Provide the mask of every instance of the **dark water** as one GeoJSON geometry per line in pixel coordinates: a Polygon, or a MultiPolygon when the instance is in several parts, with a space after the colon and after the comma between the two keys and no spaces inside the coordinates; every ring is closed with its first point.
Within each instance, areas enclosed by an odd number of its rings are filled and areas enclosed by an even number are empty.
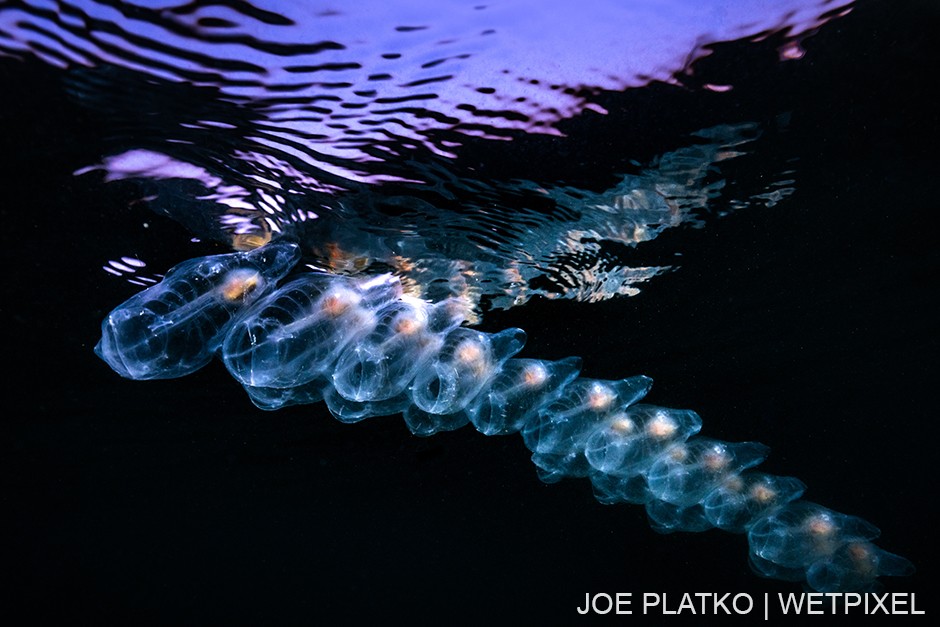
{"type": "MultiPolygon", "coordinates": [[[[126,113],[133,88],[111,110],[88,100],[94,78],[66,73],[36,59],[2,59],[3,216],[7,234],[4,252],[13,280],[3,304],[9,363],[5,487],[12,600],[38,617],[201,623],[309,622],[322,618],[496,620],[569,624],[585,592],[771,592],[799,590],[798,585],[760,579],[748,570],[744,539],[719,532],[660,536],[650,531],[641,507],[601,507],[583,480],[541,485],[519,438],[485,438],[468,429],[424,439],[412,437],[396,417],[351,426],[335,423],[321,405],[265,413],[255,409],[219,365],[177,381],[134,383],[121,380],[91,353],[103,315],[137,288],[99,269],[125,254],[145,259],[154,271],[195,255],[224,249],[137,201],[150,190],[73,174],[119,146],[157,146],[166,121],[146,126],[126,113]]],[[[679,266],[643,285],[640,295],[592,303],[539,300],[484,316],[484,329],[523,326],[530,336],[524,355],[550,358],[581,354],[587,375],[613,378],[641,372],[657,380],[649,401],[699,411],[708,435],[736,441],[757,440],[772,446],[768,471],[799,476],[808,484],[807,498],[872,521],[882,529],[881,546],[911,559],[919,570],[913,577],[884,581],[887,591],[917,592],[928,613],[934,571],[932,406],[937,340],[932,305],[937,267],[934,190],[937,113],[928,95],[938,58],[928,39],[940,24],[933,3],[865,2],[803,41],[804,59],[780,64],[772,46],[733,44],[696,64],[698,75],[736,85],[730,94],[659,83],[598,98],[608,107],[603,133],[574,118],[565,142],[521,135],[511,142],[469,142],[453,167],[467,182],[520,179],[602,190],[603,164],[647,163],[688,143],[688,133],[717,124],[759,121],[764,135],[750,154],[719,167],[728,188],[701,228],[679,225],[647,243],[615,253],[622,264],[679,266]],[[787,168],[794,171],[793,193],[770,207],[751,201],[787,168]]],[[[439,162],[429,158],[418,163],[430,177],[439,162]]],[[[136,84],[122,75],[104,89],[136,84]]]]}

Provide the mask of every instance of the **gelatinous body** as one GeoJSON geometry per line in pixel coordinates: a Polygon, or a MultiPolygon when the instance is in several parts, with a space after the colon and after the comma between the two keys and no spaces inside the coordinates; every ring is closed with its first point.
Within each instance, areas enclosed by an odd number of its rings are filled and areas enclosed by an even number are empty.
{"type": "Polygon", "coordinates": [[[410,430],[421,437],[471,424],[486,435],[520,432],[543,481],[554,482],[567,477],[589,477],[600,502],[644,504],[654,530],[664,532],[717,529],[746,534],[754,570],[764,576],[808,583],[814,590],[827,591],[868,590],[881,575],[909,575],[911,563],[870,543],[879,533],[872,524],[800,499],[804,486],[799,480],[754,471],[770,451],[760,443],[731,443],[697,436],[703,424],[695,412],[639,404],[653,382],[641,375],[613,381],[577,377],[580,361],[569,359],[553,362],[512,357],[521,350],[526,336],[519,328],[491,334],[462,327],[468,309],[456,298],[433,304],[403,295],[399,281],[390,275],[357,279],[320,273],[304,274],[280,287],[273,286],[296,261],[296,246],[277,242],[256,251],[191,260],[172,269],[163,282],[129,299],[106,318],[98,354],[123,376],[144,379],[187,375],[217,354],[259,407],[266,409],[324,399],[338,420],[354,423],[367,417],[402,413],[410,430]]]}
{"type": "Polygon", "coordinates": [[[195,371],[210,361],[233,322],[236,314],[265,293],[271,291],[296,262],[299,256],[298,246],[285,242],[246,253],[212,256],[188,261],[172,269],[161,282],[137,294],[121,307],[113,311],[102,323],[102,338],[95,349],[96,353],[121,375],[133,379],[159,379],[179,377],[195,371]]]}

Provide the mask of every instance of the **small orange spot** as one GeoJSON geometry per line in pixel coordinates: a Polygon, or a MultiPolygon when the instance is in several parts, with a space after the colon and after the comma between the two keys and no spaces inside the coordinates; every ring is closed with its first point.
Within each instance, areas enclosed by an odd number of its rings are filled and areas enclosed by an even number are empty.
{"type": "Polygon", "coordinates": [[[591,388],[588,394],[587,404],[592,409],[596,411],[601,411],[607,409],[613,401],[615,396],[609,388],[600,384],[594,384],[591,388]]]}
{"type": "Polygon", "coordinates": [[[234,235],[232,239],[232,246],[235,250],[242,251],[247,251],[256,249],[268,243],[271,239],[272,235],[270,231],[259,233],[239,234],[234,235]]]}
{"type": "Polygon", "coordinates": [[[650,436],[660,440],[669,438],[675,434],[677,430],[677,426],[675,422],[669,418],[663,415],[658,415],[646,424],[646,431],[650,436]]]}
{"type": "Polygon", "coordinates": [[[610,423],[610,429],[614,432],[623,435],[628,435],[634,432],[636,427],[635,422],[625,415],[620,415],[610,423]]]}
{"type": "Polygon", "coordinates": [[[852,557],[856,560],[866,560],[870,558],[871,553],[866,545],[861,543],[854,543],[849,546],[848,550],[852,557]]]}
{"type": "Polygon", "coordinates": [[[526,368],[523,373],[523,383],[528,387],[532,387],[541,386],[546,380],[548,375],[544,367],[540,365],[533,365],[526,368]]]}
{"type": "Polygon", "coordinates": [[[704,454],[703,459],[704,466],[710,471],[717,472],[724,470],[730,462],[730,459],[723,447],[715,447],[704,454]]]}
{"type": "Polygon", "coordinates": [[[259,273],[253,271],[243,270],[230,272],[220,290],[224,299],[230,302],[235,302],[243,299],[257,288],[261,282],[261,277],[259,273]]]}
{"type": "Polygon", "coordinates": [[[677,445],[679,446],[674,446],[668,451],[668,455],[673,461],[678,462],[683,462],[687,459],[688,455],[688,449],[683,445],[677,445]]]}
{"type": "Polygon", "coordinates": [[[397,320],[395,324],[395,332],[402,335],[412,335],[418,333],[422,326],[416,318],[410,317],[402,317],[397,320]]]}
{"type": "Polygon", "coordinates": [[[483,352],[481,348],[477,343],[471,341],[467,341],[460,344],[457,351],[457,354],[460,360],[468,363],[476,361],[482,358],[483,352]]]}
{"type": "Polygon", "coordinates": [[[324,313],[329,316],[335,318],[340,316],[349,309],[350,303],[348,299],[336,294],[331,294],[324,297],[321,303],[321,308],[324,313]]]}
{"type": "Polygon", "coordinates": [[[753,486],[750,492],[751,498],[759,503],[764,504],[769,503],[775,500],[777,495],[776,491],[766,484],[760,483],[753,486]]]}
{"type": "Polygon", "coordinates": [[[876,571],[877,565],[870,543],[860,542],[854,542],[849,545],[847,549],[849,555],[857,572],[866,576],[877,575],[876,571]]]}
{"type": "Polygon", "coordinates": [[[837,530],[836,526],[828,515],[822,514],[812,516],[807,522],[806,526],[810,533],[817,536],[828,536],[832,534],[837,530]]]}
{"type": "Polygon", "coordinates": [[[736,493],[740,493],[744,486],[744,482],[740,476],[736,474],[734,474],[726,477],[723,481],[723,485],[725,489],[736,493]]]}

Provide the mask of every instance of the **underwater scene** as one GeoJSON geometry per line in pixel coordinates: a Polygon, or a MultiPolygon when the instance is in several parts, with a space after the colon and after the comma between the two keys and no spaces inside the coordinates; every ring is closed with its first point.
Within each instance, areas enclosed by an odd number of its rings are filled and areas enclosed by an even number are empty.
{"type": "Polygon", "coordinates": [[[843,615],[930,615],[935,551],[931,411],[938,345],[933,302],[938,266],[935,199],[937,109],[927,94],[936,75],[940,5],[927,1],[779,0],[394,1],[178,0],[11,0],[0,3],[5,256],[13,281],[2,306],[8,348],[5,477],[11,605],[37,620],[171,624],[427,621],[568,624],[585,621],[799,617],[812,609],[843,615]]]}

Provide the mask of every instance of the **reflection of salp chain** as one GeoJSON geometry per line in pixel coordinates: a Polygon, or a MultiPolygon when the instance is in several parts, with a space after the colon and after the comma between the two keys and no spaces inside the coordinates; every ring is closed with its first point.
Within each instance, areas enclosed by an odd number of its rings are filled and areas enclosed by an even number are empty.
{"type": "Polygon", "coordinates": [[[279,241],[251,252],[220,255],[186,261],[168,272],[164,280],[129,299],[106,317],[96,352],[120,375],[134,379],[173,378],[194,372],[219,352],[226,366],[261,409],[324,401],[339,421],[354,422],[373,416],[402,413],[410,430],[421,436],[472,424],[485,435],[520,432],[543,481],[553,482],[565,477],[588,477],[600,502],[644,504],[654,529],[663,532],[717,529],[747,534],[752,567],[762,576],[804,582],[819,592],[871,590],[880,575],[908,575],[914,571],[909,561],[872,545],[879,530],[865,521],[799,499],[805,487],[799,480],[752,471],[768,455],[768,448],[758,443],[730,443],[696,436],[702,421],[695,412],[638,404],[653,383],[643,375],[610,382],[579,377],[580,359],[553,361],[511,358],[524,346],[525,332],[515,328],[491,335],[465,327],[466,305],[455,298],[432,304],[404,295],[399,280],[389,275],[361,279],[309,272],[276,287],[300,257],[296,244],[279,241]]]}

